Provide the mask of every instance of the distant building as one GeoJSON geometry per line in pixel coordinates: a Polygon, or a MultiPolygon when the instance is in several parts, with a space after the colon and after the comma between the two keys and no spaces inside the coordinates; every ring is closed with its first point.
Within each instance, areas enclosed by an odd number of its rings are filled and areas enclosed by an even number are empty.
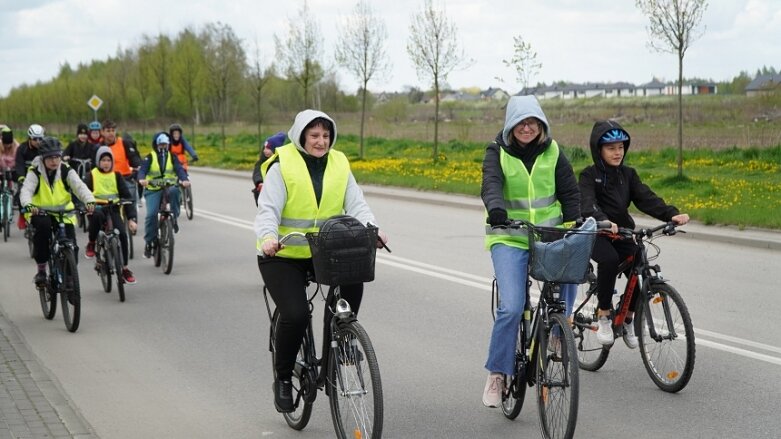
{"type": "Polygon", "coordinates": [[[504,101],[509,99],[510,95],[505,91],[501,89],[497,88],[489,87],[489,88],[480,92],[480,98],[484,100],[504,101]]]}
{"type": "Polygon", "coordinates": [[[781,90],[781,74],[777,74],[773,75],[759,75],[745,87],[745,92],[747,96],[756,96],[769,93],[777,90],[781,90]]]}

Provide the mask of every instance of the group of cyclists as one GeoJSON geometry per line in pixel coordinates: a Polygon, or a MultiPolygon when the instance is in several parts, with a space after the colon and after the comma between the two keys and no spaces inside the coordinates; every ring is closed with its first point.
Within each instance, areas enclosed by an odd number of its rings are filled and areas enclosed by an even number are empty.
{"type": "MultiPolygon", "coordinates": [[[[95,243],[98,232],[104,225],[107,215],[112,215],[112,222],[120,232],[123,255],[123,276],[125,283],[132,284],[137,281],[128,266],[128,240],[126,229],[134,234],[137,228],[137,204],[142,190],[147,206],[145,221],[145,257],[149,258],[151,245],[156,233],[156,219],[160,188],[148,184],[148,180],[154,178],[177,178],[185,188],[189,185],[187,153],[195,162],[199,157],[184,136],[181,124],[172,124],[166,132],[157,132],[152,139],[153,151],[142,159],[134,139],[128,133],[118,137],[116,122],[110,120],[78,124],[75,138],[65,149],[57,137],[47,135],[42,124],[31,124],[27,130],[27,139],[19,144],[9,126],[0,123],[2,146],[0,157],[0,172],[9,185],[15,184],[14,203],[18,209],[17,228],[24,231],[31,223],[33,231],[33,254],[37,269],[33,281],[37,285],[45,283],[52,230],[59,225],[52,215],[39,215],[39,210],[73,211],[78,208],[86,211],[89,223],[85,258],[95,258],[95,243]],[[106,211],[96,204],[96,200],[130,200],[124,205],[123,214],[106,211]]],[[[75,214],[62,216],[67,236],[76,243],[75,214]]],[[[174,186],[171,191],[174,213],[178,216],[178,189],[174,186]]]]}

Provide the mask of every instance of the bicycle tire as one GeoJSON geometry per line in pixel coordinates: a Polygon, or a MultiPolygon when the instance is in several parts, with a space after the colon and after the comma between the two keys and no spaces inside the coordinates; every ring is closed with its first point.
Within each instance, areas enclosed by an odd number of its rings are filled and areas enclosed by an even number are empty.
{"type": "Polygon", "coordinates": [[[65,247],[60,250],[61,254],[59,263],[61,264],[62,284],[59,286],[62,309],[62,313],[66,328],[72,333],[77,331],[80,323],[80,307],[81,303],[79,277],[74,252],[70,247],[65,247]]]}
{"type": "Polygon", "coordinates": [[[332,343],[336,341],[336,347],[332,347],[329,356],[328,374],[329,398],[333,423],[337,437],[343,439],[359,437],[376,439],[381,438],[383,425],[383,402],[382,387],[379,367],[373,347],[368,335],[362,326],[356,321],[339,323],[332,337],[332,343]]]}
{"type": "MultiPolygon", "coordinates": [[[[313,404],[317,391],[316,378],[314,382],[305,365],[306,351],[307,349],[305,341],[299,349],[292,373],[291,380],[293,384],[293,399],[295,408],[293,412],[286,413],[282,413],[283,417],[288,425],[293,429],[299,431],[304,429],[311,418],[313,404]]],[[[279,311],[275,309],[272,319],[269,343],[270,349],[272,353],[272,371],[274,368],[276,354],[274,348],[274,340],[278,325],[279,311]]]]}
{"type": "Polygon", "coordinates": [[[101,238],[101,242],[97,243],[96,248],[96,258],[98,266],[97,269],[99,277],[100,277],[102,286],[105,293],[110,293],[112,289],[112,279],[111,270],[112,268],[110,252],[106,247],[106,243],[105,238],[101,238]]]}
{"type": "Polygon", "coordinates": [[[577,297],[575,303],[575,312],[572,317],[573,321],[572,327],[578,356],[579,367],[584,370],[591,371],[597,371],[606,363],[611,349],[602,345],[598,340],[596,336],[598,321],[598,297],[596,291],[596,277],[590,269],[587,283],[578,285],[577,297]]]}
{"type": "Polygon", "coordinates": [[[665,283],[651,283],[647,302],[639,301],[636,312],[635,331],[638,337],[640,351],[644,366],[652,380],[661,390],[672,393],[682,390],[688,383],[693,373],[696,352],[695,339],[691,318],[687,307],[682,298],[675,288],[665,283]],[[670,315],[675,337],[671,338],[669,327],[665,315],[670,315]],[[649,324],[653,324],[656,332],[660,339],[656,340],[651,337],[649,324]]]}
{"type": "MultiPolygon", "coordinates": [[[[39,293],[41,308],[45,319],[52,320],[56,314],[57,304],[57,296],[56,292],[51,285],[51,276],[44,285],[36,286],[39,293]]],[[[52,272],[53,262],[50,259],[49,268],[51,274],[52,272]]]]}
{"type": "Polygon", "coordinates": [[[3,230],[3,239],[6,243],[10,235],[11,221],[13,210],[11,202],[11,198],[6,192],[2,196],[2,222],[0,225],[3,230]]]}
{"type": "Polygon", "coordinates": [[[113,236],[109,242],[110,246],[109,251],[111,255],[112,268],[115,274],[117,290],[120,302],[125,302],[125,296],[123,270],[123,257],[121,247],[119,241],[119,236],[113,236]]]}
{"type": "Polygon", "coordinates": [[[505,378],[505,388],[508,390],[502,394],[502,402],[501,404],[502,412],[506,418],[512,420],[517,418],[522,410],[528,385],[526,372],[527,362],[524,360],[525,356],[525,340],[522,333],[521,326],[519,326],[519,332],[516,346],[515,375],[510,379],[505,378]]]}
{"type": "Polygon", "coordinates": [[[174,234],[171,223],[171,219],[170,217],[160,223],[160,241],[158,251],[160,252],[161,264],[162,271],[167,275],[171,273],[173,267],[174,253],[174,234]]]}
{"type": "Polygon", "coordinates": [[[183,198],[186,215],[188,220],[192,220],[194,215],[193,206],[193,202],[191,186],[189,186],[183,189],[183,198]]]}
{"type": "Polygon", "coordinates": [[[562,313],[551,313],[549,325],[539,333],[539,338],[536,373],[536,386],[541,434],[545,438],[572,438],[576,427],[579,402],[579,382],[577,358],[577,352],[573,335],[567,318],[562,313]],[[558,337],[558,344],[549,349],[547,345],[553,341],[551,336],[558,337]]]}

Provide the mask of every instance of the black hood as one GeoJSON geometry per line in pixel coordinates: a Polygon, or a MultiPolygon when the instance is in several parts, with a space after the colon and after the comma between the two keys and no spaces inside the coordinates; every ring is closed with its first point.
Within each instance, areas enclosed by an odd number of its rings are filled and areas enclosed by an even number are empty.
{"type": "Polygon", "coordinates": [[[598,142],[601,137],[609,130],[618,129],[624,131],[629,139],[624,142],[624,161],[631,142],[631,137],[627,131],[617,122],[612,120],[603,120],[601,121],[597,121],[593,126],[590,138],[590,148],[593,162],[600,168],[604,170],[605,166],[601,159],[600,150],[601,148],[598,142]]]}

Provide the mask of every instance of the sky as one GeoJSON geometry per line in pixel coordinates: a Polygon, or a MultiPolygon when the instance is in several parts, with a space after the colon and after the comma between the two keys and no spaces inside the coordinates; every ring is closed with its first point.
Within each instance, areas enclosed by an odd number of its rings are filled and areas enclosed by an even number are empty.
{"type": "MultiPolygon", "coordinates": [[[[530,82],[629,82],[639,85],[654,79],[671,80],[677,79],[677,55],[652,51],[648,45],[647,20],[631,0],[433,0],[458,28],[458,40],[471,66],[451,72],[446,81],[452,88],[475,87],[499,87],[515,94],[521,87],[514,72],[501,62],[513,56],[513,36],[520,36],[532,46],[542,67],[530,82]]],[[[6,96],[12,87],[52,79],[65,62],[73,66],[110,57],[120,49],[138,47],[143,35],[152,36],[162,33],[174,36],[185,26],[200,30],[205,23],[218,21],[229,25],[243,42],[250,62],[259,47],[261,66],[271,65],[275,56],[274,34],[282,38],[304,4],[301,0],[0,0],[0,96],[6,96]]],[[[728,81],[744,70],[752,75],[763,66],[781,68],[781,0],[711,0],[700,25],[701,36],[692,42],[684,58],[684,76],[728,81]]],[[[392,67],[386,76],[369,83],[370,91],[401,91],[407,87],[430,88],[431,79],[417,74],[406,49],[412,15],[420,12],[424,0],[370,0],[371,7],[387,27],[386,53],[392,67]]],[[[341,21],[353,11],[357,0],[308,0],[308,5],[321,29],[324,65],[334,69],[342,89],[353,93],[359,82],[333,61],[341,21]]]]}

